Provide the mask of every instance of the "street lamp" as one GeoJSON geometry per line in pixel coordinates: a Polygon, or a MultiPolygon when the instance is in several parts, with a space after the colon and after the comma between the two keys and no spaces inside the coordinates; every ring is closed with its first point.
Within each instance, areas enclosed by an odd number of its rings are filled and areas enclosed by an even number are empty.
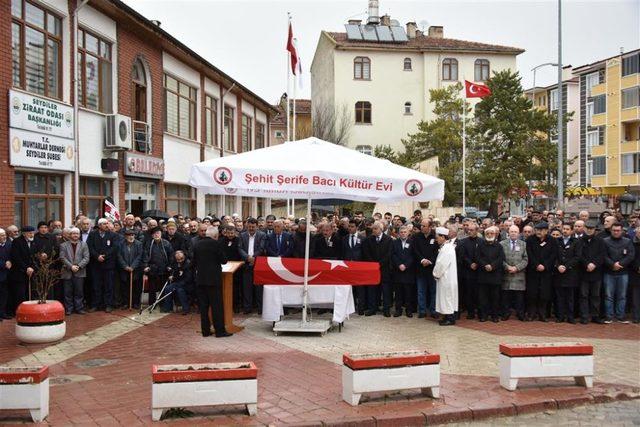
{"type": "Polygon", "coordinates": [[[638,199],[637,197],[627,191],[618,198],[619,203],[621,212],[625,217],[627,217],[632,214],[636,206],[636,203],[638,199]]]}

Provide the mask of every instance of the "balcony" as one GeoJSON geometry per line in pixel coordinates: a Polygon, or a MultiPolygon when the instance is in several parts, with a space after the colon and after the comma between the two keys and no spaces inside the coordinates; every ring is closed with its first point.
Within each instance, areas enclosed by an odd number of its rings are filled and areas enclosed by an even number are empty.
{"type": "Polygon", "coordinates": [[[606,92],[606,83],[601,83],[592,87],[590,91],[590,95],[589,96],[593,97],[607,93],[606,92]]]}
{"type": "Polygon", "coordinates": [[[626,108],[622,109],[620,118],[621,122],[631,122],[640,120],[640,107],[636,106],[637,107],[626,108]]]}
{"type": "Polygon", "coordinates": [[[597,145],[589,147],[588,153],[592,156],[595,157],[598,157],[606,155],[606,149],[605,145],[597,145]]]}
{"type": "Polygon", "coordinates": [[[591,119],[591,123],[590,125],[594,127],[606,125],[606,114],[602,113],[598,114],[594,114],[591,119]]]}
{"type": "Polygon", "coordinates": [[[640,150],[640,141],[636,140],[624,140],[622,141],[621,142],[620,149],[620,153],[624,154],[628,153],[632,153],[639,152],[640,150]]]}
{"type": "Polygon", "coordinates": [[[146,122],[136,121],[132,121],[133,142],[133,146],[134,150],[148,154],[151,153],[152,149],[150,135],[149,126],[146,122]]]}

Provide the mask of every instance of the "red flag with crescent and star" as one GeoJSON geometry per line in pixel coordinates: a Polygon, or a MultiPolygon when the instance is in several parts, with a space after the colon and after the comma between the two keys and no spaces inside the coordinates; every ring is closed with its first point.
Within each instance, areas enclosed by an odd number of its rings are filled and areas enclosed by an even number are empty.
{"type": "Polygon", "coordinates": [[[489,87],[485,85],[473,83],[466,80],[465,79],[466,98],[483,98],[487,96],[491,95],[491,91],[489,87]]]}
{"type": "MultiPolygon", "coordinates": [[[[309,278],[308,283],[312,285],[376,285],[380,283],[380,268],[378,262],[369,262],[334,260],[309,259],[309,278]]],[[[254,284],[259,285],[269,284],[284,285],[301,285],[304,281],[304,258],[257,257],[254,266],[254,284]]]]}

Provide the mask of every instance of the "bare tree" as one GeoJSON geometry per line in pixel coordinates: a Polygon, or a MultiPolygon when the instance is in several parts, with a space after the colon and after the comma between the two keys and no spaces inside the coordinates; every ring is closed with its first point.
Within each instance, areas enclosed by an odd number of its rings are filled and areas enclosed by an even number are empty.
{"type": "Polygon", "coordinates": [[[345,145],[348,141],[353,124],[350,109],[346,103],[336,108],[331,104],[327,103],[313,103],[312,126],[313,136],[339,145],[345,145]]]}

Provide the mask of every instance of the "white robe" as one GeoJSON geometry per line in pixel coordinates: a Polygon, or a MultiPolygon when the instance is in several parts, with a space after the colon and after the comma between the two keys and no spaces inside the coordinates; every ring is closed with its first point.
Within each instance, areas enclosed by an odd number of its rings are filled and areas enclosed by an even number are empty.
{"type": "Polygon", "coordinates": [[[440,249],[436,261],[433,271],[433,275],[436,280],[436,311],[441,314],[452,314],[458,310],[458,285],[456,255],[454,245],[447,241],[440,249]]]}

